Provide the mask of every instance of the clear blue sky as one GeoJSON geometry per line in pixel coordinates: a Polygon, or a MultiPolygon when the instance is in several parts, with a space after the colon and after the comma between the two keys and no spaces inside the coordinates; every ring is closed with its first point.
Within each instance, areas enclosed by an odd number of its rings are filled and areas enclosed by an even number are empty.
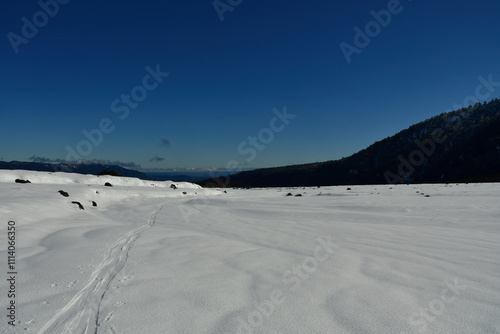
{"type": "MultiPolygon", "coordinates": [[[[220,0],[232,9],[218,14],[212,1],[84,1],[42,0],[51,18],[36,1],[3,1],[0,16],[2,39],[0,46],[0,124],[1,160],[55,160],[68,158],[68,146],[76,151],[80,143],[80,158],[84,160],[106,160],[137,164],[145,168],[184,168],[223,167],[232,159],[241,166],[253,168],[331,160],[350,155],[413,124],[450,109],[476,93],[479,75],[500,82],[500,3],[496,1],[446,1],[401,0],[399,7],[394,1],[306,1],[220,0]],[[342,41],[355,47],[355,26],[365,32],[366,24],[375,20],[370,11],[380,12],[389,8],[394,12],[389,23],[370,25],[371,42],[350,55],[349,64],[340,47],[342,41]],[[99,128],[101,121],[113,123],[103,125],[102,138],[94,132],[94,145],[81,132],[99,128]],[[274,118],[273,107],[283,113],[284,105],[295,117],[284,122],[274,118]],[[158,64],[160,71],[170,73],[159,77],[159,83],[145,70],[155,71],[158,64]],[[132,93],[141,101],[125,101],[121,98],[132,93]],[[35,22],[39,25],[37,34],[29,27],[35,22]],[[258,142],[251,145],[248,136],[256,136],[258,142]]],[[[500,87],[494,87],[492,93],[484,88],[478,92],[489,99],[500,96],[500,87]]]]}

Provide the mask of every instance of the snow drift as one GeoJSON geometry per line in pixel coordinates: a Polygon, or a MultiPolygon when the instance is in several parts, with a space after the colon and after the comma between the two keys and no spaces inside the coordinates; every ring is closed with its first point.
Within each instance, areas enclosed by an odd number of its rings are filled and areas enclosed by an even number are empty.
{"type": "Polygon", "coordinates": [[[500,327],[500,234],[498,198],[500,194],[500,184],[397,185],[304,188],[235,190],[202,189],[195,184],[171,182],[152,182],[129,178],[23,171],[0,171],[0,213],[3,229],[0,241],[1,267],[7,268],[8,251],[7,234],[8,221],[14,222],[16,230],[16,297],[6,299],[9,281],[0,284],[4,314],[11,299],[15,301],[15,326],[9,325],[5,315],[0,325],[0,333],[455,333],[500,333],[500,327]],[[15,184],[14,179],[30,179],[30,184],[15,184]],[[80,210],[71,201],[79,201],[86,210],[80,210]],[[67,192],[69,197],[62,196],[58,190],[67,192]],[[103,186],[108,181],[113,187],[103,186]]]}

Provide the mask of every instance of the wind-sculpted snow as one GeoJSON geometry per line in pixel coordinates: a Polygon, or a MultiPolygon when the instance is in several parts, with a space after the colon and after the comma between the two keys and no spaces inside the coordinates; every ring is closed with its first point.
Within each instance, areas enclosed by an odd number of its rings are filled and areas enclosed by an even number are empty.
{"type": "Polygon", "coordinates": [[[99,266],[91,275],[89,283],[72,298],[70,302],[49,321],[40,331],[41,334],[57,332],[70,334],[75,333],[97,333],[102,320],[100,312],[101,303],[116,276],[126,264],[129,252],[135,241],[147,229],[154,225],[156,217],[161,208],[161,204],[153,212],[150,216],[146,224],[134,230],[127,233],[112,246],[108,250],[99,266]]]}
{"type": "MultiPolygon", "coordinates": [[[[500,301],[500,234],[498,198],[500,194],[500,184],[363,186],[281,189],[226,189],[227,193],[216,189],[209,190],[186,186],[173,189],[168,186],[127,185],[128,180],[115,181],[116,187],[104,187],[101,178],[80,182],[79,176],[63,175],[73,181],[48,182],[56,176],[25,174],[10,170],[8,176],[0,174],[0,216],[6,221],[14,219],[19,230],[17,321],[14,329],[4,320],[0,325],[0,333],[246,333],[500,333],[500,301]],[[30,179],[32,184],[15,184],[14,178],[30,179]],[[71,203],[78,200],[86,207],[83,211],[71,203]],[[57,190],[68,191],[69,198],[60,195],[57,190]],[[96,208],[88,204],[92,199],[99,203],[96,208]]],[[[6,260],[6,238],[0,240],[1,262],[6,260]]]]}
{"type": "Polygon", "coordinates": [[[46,184],[70,184],[99,185],[103,185],[108,182],[115,186],[136,187],[170,187],[173,183],[179,188],[200,189],[201,187],[195,184],[184,182],[160,181],[149,181],[136,178],[118,177],[106,175],[99,176],[91,175],[84,175],[71,173],[57,172],[42,172],[18,170],[0,170],[0,182],[8,183],[16,179],[29,179],[31,183],[46,184]]]}

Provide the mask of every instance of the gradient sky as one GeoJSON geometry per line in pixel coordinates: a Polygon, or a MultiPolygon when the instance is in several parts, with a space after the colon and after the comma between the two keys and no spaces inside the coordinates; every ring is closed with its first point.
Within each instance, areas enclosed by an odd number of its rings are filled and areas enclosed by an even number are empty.
{"type": "MultiPolygon", "coordinates": [[[[476,93],[480,77],[500,82],[500,3],[496,1],[446,1],[403,0],[385,27],[373,31],[370,43],[353,54],[349,64],[339,46],[343,42],[354,46],[355,26],[364,31],[367,23],[374,20],[371,11],[379,12],[395,5],[394,1],[306,1],[220,0],[224,4],[236,4],[220,18],[211,0],[123,1],[71,1],[61,4],[53,17],[39,13],[43,8],[35,1],[2,1],[0,25],[3,36],[0,46],[0,137],[1,143],[0,160],[28,161],[35,156],[40,160],[66,159],[68,151],[87,139],[81,131],[97,129],[104,118],[113,122],[104,126],[108,131],[80,158],[129,162],[148,168],[184,168],[225,167],[229,161],[236,161],[240,167],[253,168],[331,160],[350,155],[413,124],[451,109],[476,93]],[[170,73],[157,86],[152,78],[145,80],[151,89],[135,108],[129,108],[120,100],[122,94],[141,93],[148,66],[154,71],[158,64],[161,71],[170,73]],[[12,43],[14,34],[22,38],[25,22],[33,23],[35,18],[40,26],[34,36],[12,43]],[[277,108],[281,113],[285,105],[289,114],[298,115],[283,127],[279,120],[273,122],[274,132],[269,130],[277,108]],[[251,147],[248,136],[256,136],[260,150],[251,147]],[[257,138],[260,132],[266,143],[257,138]]],[[[500,86],[491,92],[484,88],[478,91],[489,100],[500,95],[500,86]]],[[[35,34],[26,27],[24,33],[35,34]]],[[[56,0],[41,0],[49,4],[56,0]]]]}

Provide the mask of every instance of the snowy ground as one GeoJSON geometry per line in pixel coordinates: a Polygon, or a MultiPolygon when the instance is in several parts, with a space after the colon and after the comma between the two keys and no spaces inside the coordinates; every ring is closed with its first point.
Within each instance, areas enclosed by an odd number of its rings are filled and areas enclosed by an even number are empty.
{"type": "Polygon", "coordinates": [[[295,189],[205,190],[188,183],[175,183],[179,189],[170,188],[171,182],[149,182],[132,179],[18,171],[0,171],[0,265],[2,269],[0,333],[368,333],[500,333],[500,184],[364,186],[295,189]],[[15,222],[16,236],[15,285],[10,287],[7,262],[9,220],[15,222]],[[15,327],[7,324],[11,299],[15,302],[15,327]],[[15,178],[30,179],[31,184],[14,184],[15,178]],[[71,201],[78,201],[86,208],[82,211],[71,201]],[[58,190],[68,191],[70,197],[63,197],[58,190]],[[13,287],[16,297],[7,297],[13,287]],[[113,183],[114,187],[104,187],[105,182],[113,183]],[[286,196],[288,192],[302,197],[286,196]]]}

